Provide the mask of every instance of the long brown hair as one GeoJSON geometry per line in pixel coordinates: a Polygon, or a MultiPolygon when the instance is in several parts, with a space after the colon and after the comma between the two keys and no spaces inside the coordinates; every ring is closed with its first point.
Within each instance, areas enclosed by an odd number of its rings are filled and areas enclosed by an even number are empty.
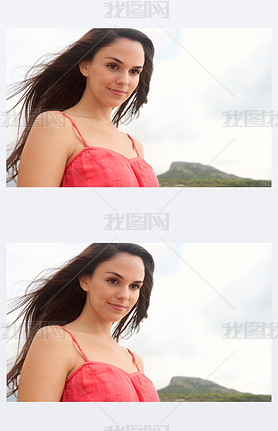
{"type": "Polygon", "coordinates": [[[23,82],[12,85],[7,101],[21,93],[19,100],[8,112],[9,113],[23,101],[18,117],[18,139],[13,151],[7,160],[7,173],[11,172],[6,182],[15,179],[18,173],[18,164],[29,133],[36,118],[42,112],[54,110],[66,110],[78,103],[82,96],[86,85],[86,77],[82,75],[79,69],[79,63],[84,60],[92,60],[94,56],[101,48],[109,45],[121,37],[140,42],[144,50],[145,58],[144,68],[140,74],[139,84],[130,96],[115,112],[111,121],[118,127],[120,120],[125,117],[125,122],[139,116],[139,108],[147,102],[147,98],[153,67],[154,48],[151,40],[143,33],[137,30],[128,28],[97,28],[89,31],[76,42],[66,48],[64,52],[59,54],[50,62],[35,64],[27,73],[23,82]],[[20,124],[24,114],[25,128],[20,136],[20,124]]]}
{"type": "Polygon", "coordinates": [[[18,316],[8,327],[12,326],[23,316],[22,322],[19,327],[18,346],[17,356],[13,366],[7,375],[7,385],[11,387],[8,397],[18,391],[18,379],[25,359],[36,332],[42,327],[52,325],[65,325],[77,319],[83,310],[86,300],[86,292],[80,287],[79,278],[83,275],[91,275],[101,262],[110,260],[119,253],[126,253],[141,257],[145,270],[144,282],[140,290],[139,299],[127,315],[117,323],[111,335],[118,342],[120,337],[124,332],[124,338],[130,337],[135,332],[139,331],[140,322],[148,316],[147,312],[149,305],[153,282],[154,262],[150,253],[141,246],[130,243],[96,243],[89,246],[77,256],[72,259],[51,275],[35,279],[27,288],[24,297],[18,297],[11,301],[11,306],[8,315],[22,308],[18,316]],[[26,341],[19,354],[20,339],[24,327],[25,330],[26,341]]]}

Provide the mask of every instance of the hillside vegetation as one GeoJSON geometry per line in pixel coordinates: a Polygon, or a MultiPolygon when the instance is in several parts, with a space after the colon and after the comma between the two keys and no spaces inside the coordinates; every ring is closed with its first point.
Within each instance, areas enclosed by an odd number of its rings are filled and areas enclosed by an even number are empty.
{"type": "Polygon", "coordinates": [[[248,393],[244,393],[219,385],[212,381],[199,378],[179,376],[175,376],[171,380],[169,385],[157,391],[161,402],[271,402],[271,395],[259,395],[248,393]]]}
{"type": "Polygon", "coordinates": [[[199,163],[177,162],[173,162],[168,171],[157,176],[161,187],[271,187],[271,180],[256,180],[249,178],[242,178],[232,174],[228,174],[208,165],[204,165],[199,163]]]}

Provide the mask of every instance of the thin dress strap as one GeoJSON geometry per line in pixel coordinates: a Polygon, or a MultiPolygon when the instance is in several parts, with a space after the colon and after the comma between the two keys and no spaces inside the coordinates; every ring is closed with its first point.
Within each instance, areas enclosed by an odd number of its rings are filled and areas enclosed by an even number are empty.
{"type": "Polygon", "coordinates": [[[84,358],[86,362],[90,362],[89,361],[87,357],[82,350],[75,337],[66,329],[63,326],[57,325],[58,326],[68,333],[71,337],[77,346],[84,358]]]}
{"type": "Polygon", "coordinates": [[[56,111],[59,112],[67,118],[68,118],[70,122],[71,122],[73,126],[76,130],[83,142],[86,148],[87,146],[88,148],[88,144],[87,143],[81,134],[74,121],[67,115],[61,111],[56,111]]]}
{"type": "Polygon", "coordinates": [[[127,135],[131,140],[133,144],[133,146],[136,152],[138,157],[140,157],[138,152],[134,141],[130,135],[128,133],[127,135]]]}
{"type": "Polygon", "coordinates": [[[134,362],[138,371],[140,372],[139,368],[138,367],[133,353],[127,348],[127,349],[132,356],[134,362]]]}

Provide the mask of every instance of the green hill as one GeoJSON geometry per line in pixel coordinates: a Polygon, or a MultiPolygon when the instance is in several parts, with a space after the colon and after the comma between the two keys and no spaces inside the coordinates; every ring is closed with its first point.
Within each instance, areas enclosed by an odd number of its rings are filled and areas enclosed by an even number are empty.
{"type": "Polygon", "coordinates": [[[164,388],[158,390],[159,397],[161,402],[236,402],[271,402],[271,395],[257,395],[249,393],[244,393],[219,385],[215,382],[199,378],[179,376],[175,376],[171,380],[169,385],[164,388]]]}
{"type": "Polygon", "coordinates": [[[178,162],[173,162],[168,171],[157,176],[161,187],[271,187],[271,180],[254,180],[250,178],[242,178],[232,174],[228,174],[208,165],[204,165],[200,163],[178,162]]]}

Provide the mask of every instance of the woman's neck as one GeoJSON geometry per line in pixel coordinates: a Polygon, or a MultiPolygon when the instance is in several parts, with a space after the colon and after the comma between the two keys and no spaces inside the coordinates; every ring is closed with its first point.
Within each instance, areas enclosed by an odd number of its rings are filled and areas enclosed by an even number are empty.
{"type": "Polygon", "coordinates": [[[91,99],[88,95],[84,93],[82,97],[78,103],[71,108],[66,111],[78,116],[89,118],[93,119],[108,126],[114,127],[111,121],[112,108],[101,105],[96,101],[91,99]]]}
{"type": "Polygon", "coordinates": [[[80,316],[74,321],[69,323],[69,329],[71,328],[77,331],[89,333],[94,334],[98,336],[106,341],[110,341],[115,342],[111,335],[112,322],[101,322],[91,316],[86,316],[84,309],[80,316]]]}

